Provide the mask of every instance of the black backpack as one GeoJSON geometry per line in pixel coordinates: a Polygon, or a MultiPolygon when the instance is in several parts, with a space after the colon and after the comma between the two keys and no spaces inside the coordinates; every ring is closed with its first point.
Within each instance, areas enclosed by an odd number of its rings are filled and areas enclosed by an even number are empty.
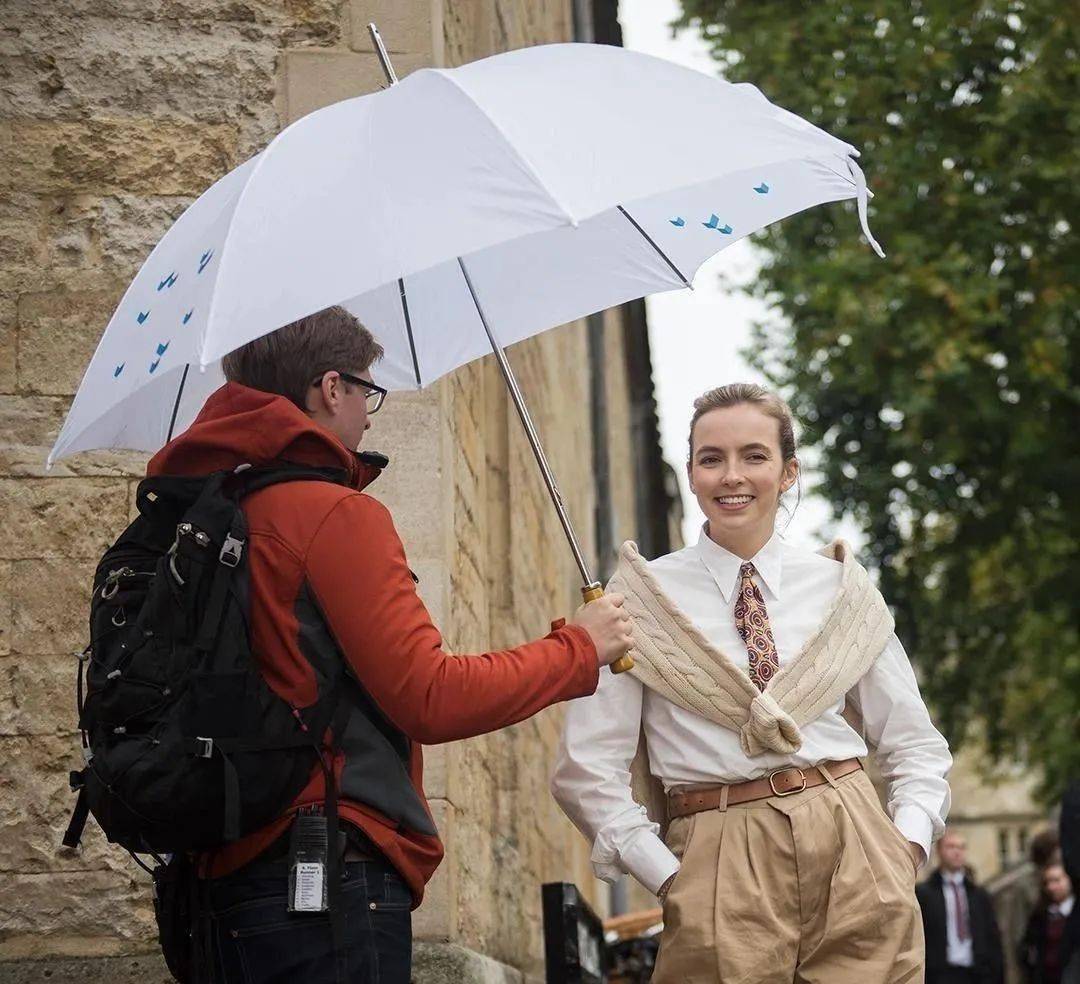
{"type": "Polygon", "coordinates": [[[70,775],[79,797],[63,844],[77,847],[89,811],[110,840],[135,853],[173,853],[217,848],[271,822],[290,805],[320,761],[327,779],[327,817],[336,827],[336,794],[323,744],[328,727],[339,734],[349,709],[341,697],[344,668],[323,686],[314,705],[293,708],[264,682],[251,651],[248,635],[247,529],[240,503],[245,495],[279,482],[309,480],[344,483],[344,471],[282,464],[264,468],[242,467],[201,477],[153,477],[140,482],[136,499],[140,515],[105,554],[96,570],[90,620],[90,644],[79,659],[78,704],[85,768],[70,775]]]}

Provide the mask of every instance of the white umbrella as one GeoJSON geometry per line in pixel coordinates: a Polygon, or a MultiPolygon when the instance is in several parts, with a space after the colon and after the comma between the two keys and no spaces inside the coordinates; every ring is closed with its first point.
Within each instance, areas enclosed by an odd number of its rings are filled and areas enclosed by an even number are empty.
{"type": "MultiPolygon", "coordinates": [[[[587,584],[591,580],[501,346],[648,293],[688,287],[698,267],[713,254],[772,222],[819,203],[857,198],[863,231],[880,254],[866,224],[866,187],[852,147],[771,103],[752,85],[736,85],[641,54],[598,44],[556,44],[500,54],[456,69],[423,69],[381,92],[333,104],[296,121],[259,154],[214,184],[182,215],[157,245],[122,298],[89,366],[48,461],[95,447],[155,451],[192,422],[209,393],[222,382],[219,360],[228,352],[297,318],[336,303],[344,304],[370,328],[386,350],[375,379],[390,389],[418,388],[495,349],[587,584]]],[[[390,79],[393,72],[374,33],[390,79]]]]}

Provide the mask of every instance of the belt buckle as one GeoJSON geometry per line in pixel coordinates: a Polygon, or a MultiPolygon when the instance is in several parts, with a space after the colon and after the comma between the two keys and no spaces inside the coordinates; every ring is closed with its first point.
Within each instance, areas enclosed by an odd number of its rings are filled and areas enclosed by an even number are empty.
{"type": "Polygon", "coordinates": [[[782,797],[795,794],[806,790],[806,776],[804,771],[795,767],[787,767],[785,768],[776,770],[769,774],[768,778],[770,787],[775,796],[782,797]],[[794,771],[799,772],[802,783],[800,787],[784,791],[777,790],[774,779],[778,774],[794,771]]]}

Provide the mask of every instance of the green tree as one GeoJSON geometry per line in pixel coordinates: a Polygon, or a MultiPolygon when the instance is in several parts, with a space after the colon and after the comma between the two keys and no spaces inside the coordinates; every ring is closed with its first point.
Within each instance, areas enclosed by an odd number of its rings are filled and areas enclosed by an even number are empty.
{"type": "Polygon", "coordinates": [[[765,267],[752,290],[770,301],[777,318],[757,328],[753,358],[792,399],[808,443],[821,449],[824,493],[836,513],[851,513],[860,523],[937,717],[953,743],[977,733],[994,755],[1017,757],[1039,770],[1047,798],[1080,769],[1080,342],[1078,307],[1080,192],[1080,9],[1058,0],[820,0],[803,4],[770,0],[683,0],[682,27],[700,29],[729,80],[754,82],[770,99],[859,147],[873,198],[870,225],[890,256],[882,262],[860,241],[851,202],[795,216],[759,234],[765,267]]]}

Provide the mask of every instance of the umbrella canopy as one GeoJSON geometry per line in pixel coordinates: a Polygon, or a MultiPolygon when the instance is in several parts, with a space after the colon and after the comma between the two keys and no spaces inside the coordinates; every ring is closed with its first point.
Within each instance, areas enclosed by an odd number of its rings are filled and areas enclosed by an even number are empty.
{"type": "Polygon", "coordinates": [[[774,221],[822,202],[857,198],[864,233],[880,253],[866,226],[866,188],[852,147],[771,103],[753,86],[732,84],[652,57],[604,45],[560,44],[513,51],[452,70],[423,69],[384,91],[334,104],[297,121],[260,153],[211,186],[174,224],[148,258],[113,314],[48,460],[95,447],[155,450],[190,423],[221,378],[218,362],[226,352],[304,315],[339,302],[359,316],[385,348],[375,379],[391,389],[421,387],[492,349],[480,312],[503,345],[644,294],[688,286],[704,259],[774,221]]]}

